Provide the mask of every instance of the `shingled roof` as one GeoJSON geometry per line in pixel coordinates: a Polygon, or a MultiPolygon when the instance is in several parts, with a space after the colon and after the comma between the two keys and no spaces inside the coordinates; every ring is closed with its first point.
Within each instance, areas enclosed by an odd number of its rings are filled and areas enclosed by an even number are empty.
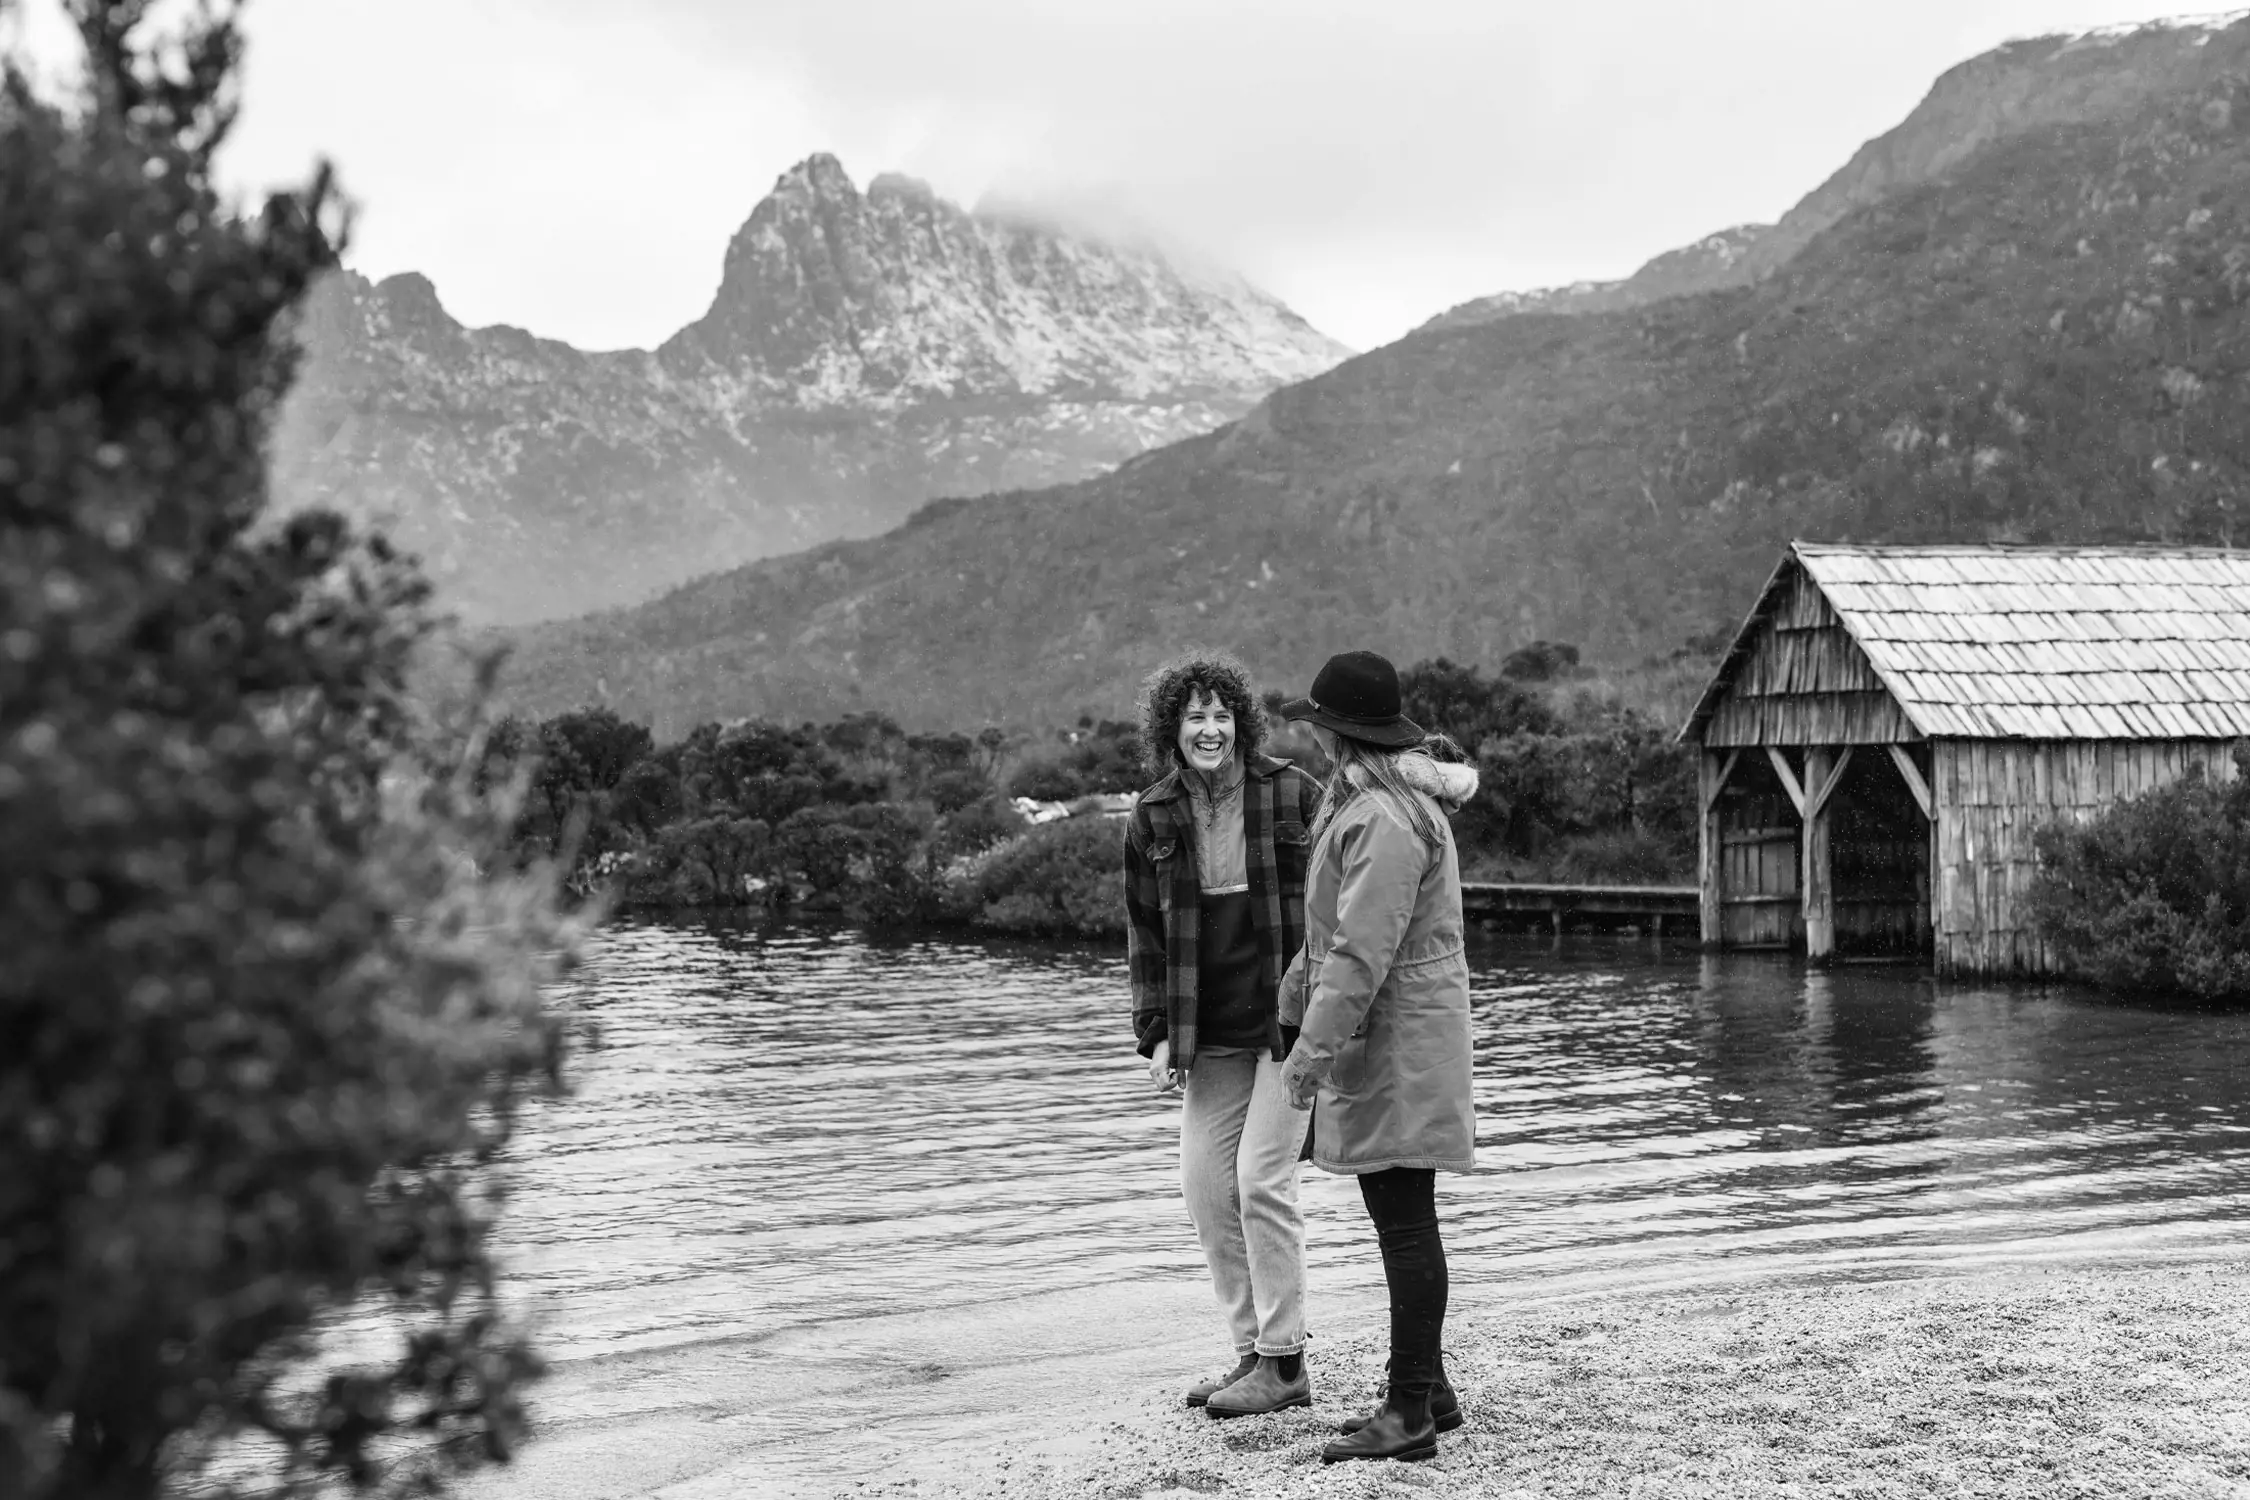
{"type": "Polygon", "coordinates": [[[1914,727],[1928,737],[2059,739],[2165,739],[2250,737],[2250,551],[2165,547],[1861,546],[1796,542],[1785,555],[1690,718],[1682,738],[1695,739],[1758,638],[1760,626],[1799,568],[1814,582],[1914,727]]]}

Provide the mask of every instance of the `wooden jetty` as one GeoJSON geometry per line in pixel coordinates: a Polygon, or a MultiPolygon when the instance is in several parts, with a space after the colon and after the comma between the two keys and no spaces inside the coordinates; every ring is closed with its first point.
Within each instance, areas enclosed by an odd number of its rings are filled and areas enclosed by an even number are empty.
{"type": "Polygon", "coordinates": [[[1701,893],[1697,886],[1606,886],[1550,884],[1463,882],[1463,915],[1470,921],[1516,925],[1543,924],[1559,935],[1568,925],[1634,926],[1661,939],[1669,926],[1681,934],[1696,933],[1700,919],[1701,893]]]}

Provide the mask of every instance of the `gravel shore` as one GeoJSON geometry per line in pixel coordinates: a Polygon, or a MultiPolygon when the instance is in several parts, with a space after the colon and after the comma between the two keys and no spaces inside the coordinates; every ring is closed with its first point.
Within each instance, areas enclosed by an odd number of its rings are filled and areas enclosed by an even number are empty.
{"type": "Polygon", "coordinates": [[[1128,1500],[1187,1495],[1553,1497],[1823,1496],[2250,1497],[2250,1269],[2206,1263],[2111,1270],[2075,1265],[1890,1282],[1762,1288],[1458,1312],[1449,1325],[1447,1359],[1466,1417],[1430,1463],[1321,1465],[1318,1454],[1339,1418],[1371,1404],[1386,1349],[1373,1328],[1318,1341],[1312,1353],[1315,1409],[1220,1423],[1183,1408],[1173,1388],[1149,1389],[1113,1410],[1014,1442],[953,1454],[944,1472],[900,1472],[843,1487],[843,1494],[1128,1500]]]}

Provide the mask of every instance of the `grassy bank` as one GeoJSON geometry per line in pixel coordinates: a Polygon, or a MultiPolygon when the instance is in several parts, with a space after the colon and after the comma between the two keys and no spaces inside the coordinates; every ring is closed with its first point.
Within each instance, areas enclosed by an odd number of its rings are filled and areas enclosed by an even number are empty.
{"type": "Polygon", "coordinates": [[[1314,1345],[1315,1409],[1217,1424],[1180,1407],[1176,1391],[1152,1389],[1074,1437],[1044,1433],[955,1462],[950,1479],[910,1476],[863,1484],[854,1493],[1138,1500],[1189,1494],[1484,1497],[1927,1497],[2241,1496],[2250,1486],[2250,1275],[2233,1265],[2126,1269],[2074,1267],[1871,1284],[1747,1289],[1727,1294],[1581,1300],[1524,1311],[1477,1307],[1459,1288],[1447,1355],[1467,1420],[1430,1463],[1321,1466],[1317,1455],[1337,1419],[1372,1402],[1384,1347],[1371,1331],[1314,1345]]]}

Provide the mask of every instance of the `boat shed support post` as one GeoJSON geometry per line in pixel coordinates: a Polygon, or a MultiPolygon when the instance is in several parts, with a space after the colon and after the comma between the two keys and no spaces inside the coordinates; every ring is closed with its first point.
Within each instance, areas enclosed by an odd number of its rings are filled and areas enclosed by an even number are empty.
{"type": "Polygon", "coordinates": [[[1719,816],[1719,798],[1740,756],[1739,750],[1721,753],[1705,748],[1699,759],[1699,846],[1700,936],[1703,947],[1714,949],[1721,947],[1724,858],[1719,816]]]}
{"type": "Polygon", "coordinates": [[[1700,901],[1700,941],[1705,948],[1715,948],[1719,945],[1720,877],[1719,859],[1721,848],[1716,822],[1717,818],[1715,784],[1718,757],[1706,749],[1699,757],[1699,787],[1700,797],[1698,877],[1700,901]]]}
{"type": "Polygon", "coordinates": [[[1832,885],[1829,797],[1843,769],[1834,752],[1822,746],[1805,751],[1803,780],[1802,865],[1801,878],[1802,908],[1807,960],[1823,963],[1833,956],[1835,946],[1834,907],[1832,885]]]}

